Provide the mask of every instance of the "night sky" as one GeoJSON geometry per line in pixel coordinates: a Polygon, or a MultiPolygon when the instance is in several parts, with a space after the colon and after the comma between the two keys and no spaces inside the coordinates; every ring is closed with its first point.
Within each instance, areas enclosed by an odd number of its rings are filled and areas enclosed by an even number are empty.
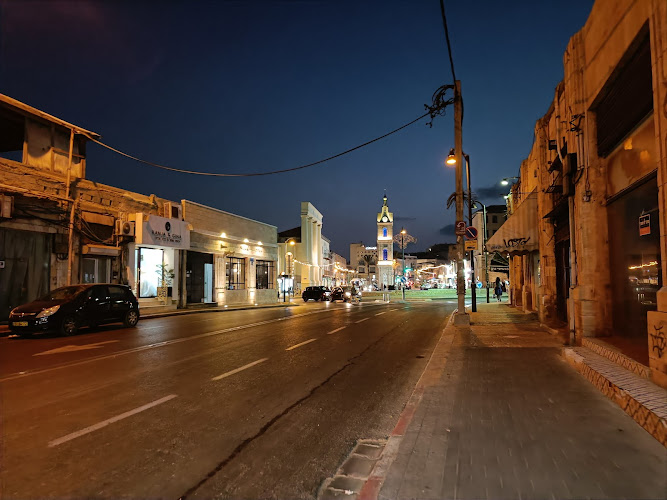
{"type": "MultiPolygon", "coordinates": [[[[147,160],[189,170],[234,173],[270,171],[313,162],[366,142],[420,116],[438,86],[452,82],[438,0],[384,1],[159,1],[62,1],[0,0],[0,92],[99,134],[107,144],[147,160]]],[[[142,165],[89,142],[87,177],[98,182],[174,200],[187,199],[277,226],[279,231],[300,225],[300,201],[310,201],[324,216],[323,234],[332,240],[332,249],[348,258],[350,242],[375,243],[375,218],[385,190],[399,230],[402,225],[419,240],[407,250],[422,250],[435,243],[453,241],[454,209],[445,210],[445,200],[454,190],[454,171],[443,166],[448,150],[454,146],[453,106],[429,128],[425,119],[396,134],[343,157],[306,170],[266,177],[214,178],[173,173],[142,165]]],[[[520,163],[531,150],[535,120],[546,112],[563,72],[562,57],[570,37],[583,26],[594,1],[590,0],[445,1],[457,79],[461,80],[465,109],[462,145],[471,159],[473,189],[486,204],[503,203],[500,179],[518,174],[520,163]]]]}

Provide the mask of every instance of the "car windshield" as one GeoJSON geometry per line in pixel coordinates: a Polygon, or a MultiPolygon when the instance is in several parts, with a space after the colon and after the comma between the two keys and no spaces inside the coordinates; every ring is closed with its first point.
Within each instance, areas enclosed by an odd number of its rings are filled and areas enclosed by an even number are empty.
{"type": "Polygon", "coordinates": [[[54,290],[37,300],[43,301],[65,300],[69,299],[85,289],[85,286],[71,286],[67,287],[64,287],[54,290]]]}

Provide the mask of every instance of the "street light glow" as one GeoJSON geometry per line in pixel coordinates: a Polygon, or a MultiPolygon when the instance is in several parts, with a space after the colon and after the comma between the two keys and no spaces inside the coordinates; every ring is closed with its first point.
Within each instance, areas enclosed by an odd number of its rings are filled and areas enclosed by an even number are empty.
{"type": "Polygon", "coordinates": [[[509,185],[509,181],[505,179],[504,178],[501,182],[501,185],[505,186],[509,185]]]}
{"type": "Polygon", "coordinates": [[[448,156],[446,160],[446,164],[452,166],[456,165],[456,161],[455,150],[452,148],[450,151],[448,156]]]}

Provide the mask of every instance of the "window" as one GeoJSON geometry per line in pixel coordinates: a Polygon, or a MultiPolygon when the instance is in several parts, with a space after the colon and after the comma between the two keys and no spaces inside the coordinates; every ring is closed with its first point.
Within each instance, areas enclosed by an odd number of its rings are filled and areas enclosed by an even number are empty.
{"type": "Polygon", "coordinates": [[[385,228],[387,227],[383,228],[383,237],[385,237],[386,239],[387,235],[387,228],[385,228]]]}
{"type": "Polygon", "coordinates": [[[497,223],[498,221],[497,217],[498,216],[494,215],[492,217],[492,223],[497,223]]]}
{"type": "Polygon", "coordinates": [[[245,259],[243,258],[227,257],[226,275],[227,283],[227,290],[234,290],[245,289],[245,259]]]}
{"type": "Polygon", "coordinates": [[[369,266],[369,273],[375,273],[376,271],[376,270],[375,266],[369,266]]]}
{"type": "Polygon", "coordinates": [[[122,301],[128,298],[127,295],[127,291],[125,288],[117,286],[108,286],[109,295],[112,300],[118,301],[122,301]]]}
{"type": "Polygon", "coordinates": [[[273,289],[275,280],[275,261],[270,261],[256,260],[256,289],[273,289]]]}
{"type": "Polygon", "coordinates": [[[365,266],[359,266],[358,268],[358,272],[361,273],[365,273],[365,266]]]}
{"type": "Polygon", "coordinates": [[[388,260],[388,252],[386,248],[382,250],[383,254],[383,260],[388,260]]]}

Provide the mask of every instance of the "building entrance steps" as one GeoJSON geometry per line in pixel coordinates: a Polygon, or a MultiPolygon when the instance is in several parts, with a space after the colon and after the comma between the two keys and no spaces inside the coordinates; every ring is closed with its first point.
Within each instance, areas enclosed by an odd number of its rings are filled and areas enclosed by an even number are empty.
{"type": "MultiPolygon", "coordinates": [[[[563,357],[592,383],[598,390],[617,404],[631,417],[660,443],[667,447],[667,391],[649,381],[647,376],[640,376],[625,368],[616,362],[598,354],[587,347],[563,348],[563,357]]],[[[588,345],[598,346],[598,344],[592,343],[588,345]]]]}

